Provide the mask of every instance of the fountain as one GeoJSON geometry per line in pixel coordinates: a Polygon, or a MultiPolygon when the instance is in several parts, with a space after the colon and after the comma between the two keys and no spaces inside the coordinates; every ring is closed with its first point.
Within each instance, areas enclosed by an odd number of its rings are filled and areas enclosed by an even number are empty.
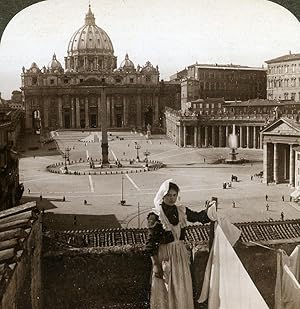
{"type": "Polygon", "coordinates": [[[235,132],[235,126],[233,123],[233,127],[232,134],[229,134],[228,139],[228,143],[231,150],[231,151],[229,154],[229,159],[226,159],[225,162],[229,164],[236,164],[245,163],[246,160],[244,159],[237,159],[238,152],[236,150],[238,147],[238,138],[235,132]]]}

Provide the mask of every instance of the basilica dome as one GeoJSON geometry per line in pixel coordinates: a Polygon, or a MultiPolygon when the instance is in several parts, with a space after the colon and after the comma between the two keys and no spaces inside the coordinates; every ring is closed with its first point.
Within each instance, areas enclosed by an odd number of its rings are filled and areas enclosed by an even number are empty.
{"type": "Polygon", "coordinates": [[[105,31],[96,25],[94,15],[91,10],[90,4],[89,6],[88,12],[85,17],[85,24],[74,33],[69,41],[66,60],[66,69],[70,71],[88,71],[111,70],[116,69],[116,58],[114,55],[114,51],[112,43],[109,37],[105,31]]]}
{"type": "Polygon", "coordinates": [[[120,69],[126,71],[130,71],[135,70],[133,62],[130,60],[128,54],[126,54],[125,58],[122,62],[120,66],[120,69]]]}

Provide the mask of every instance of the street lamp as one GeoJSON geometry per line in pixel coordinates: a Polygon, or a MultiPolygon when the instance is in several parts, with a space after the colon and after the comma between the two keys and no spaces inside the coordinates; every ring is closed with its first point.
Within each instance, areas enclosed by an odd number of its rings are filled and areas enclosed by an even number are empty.
{"type": "Polygon", "coordinates": [[[141,147],[136,141],[135,144],[135,148],[137,151],[137,159],[136,159],[138,163],[140,159],[139,158],[139,149],[141,149],[141,147]]]}
{"type": "Polygon", "coordinates": [[[67,161],[67,159],[69,163],[70,152],[71,148],[67,147],[65,148],[65,152],[63,156],[63,157],[65,160],[65,173],[68,174],[67,161]]]}
{"type": "Polygon", "coordinates": [[[150,151],[147,150],[143,153],[145,157],[145,161],[147,164],[148,160],[148,156],[150,155],[150,151]]]}

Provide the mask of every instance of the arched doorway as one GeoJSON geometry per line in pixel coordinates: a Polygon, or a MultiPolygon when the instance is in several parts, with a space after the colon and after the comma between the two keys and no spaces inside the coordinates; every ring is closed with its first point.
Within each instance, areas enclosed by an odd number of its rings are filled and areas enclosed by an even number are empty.
{"type": "Polygon", "coordinates": [[[144,117],[144,127],[147,127],[148,124],[152,126],[153,124],[153,110],[151,106],[147,106],[145,110],[144,117]]]}

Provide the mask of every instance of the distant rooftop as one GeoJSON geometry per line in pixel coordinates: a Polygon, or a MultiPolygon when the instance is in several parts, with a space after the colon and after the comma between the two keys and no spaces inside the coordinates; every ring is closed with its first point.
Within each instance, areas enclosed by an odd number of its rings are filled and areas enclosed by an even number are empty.
{"type": "Polygon", "coordinates": [[[254,67],[244,66],[232,64],[217,64],[219,63],[211,64],[200,64],[196,63],[189,66],[188,67],[188,68],[195,67],[201,68],[220,69],[228,69],[247,70],[253,70],[266,71],[266,68],[260,67],[254,67]]]}
{"type": "Polygon", "coordinates": [[[288,53],[290,54],[285,55],[272,59],[265,61],[268,65],[269,64],[283,62],[298,60],[300,60],[300,53],[295,53],[297,54],[288,53]]]}

